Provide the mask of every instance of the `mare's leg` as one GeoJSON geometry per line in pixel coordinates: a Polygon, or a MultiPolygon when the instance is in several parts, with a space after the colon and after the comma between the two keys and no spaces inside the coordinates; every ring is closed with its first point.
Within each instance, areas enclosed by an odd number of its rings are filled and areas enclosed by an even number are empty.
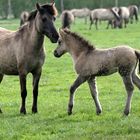
{"type": "Polygon", "coordinates": [[[124,82],[127,93],[127,98],[126,105],[124,110],[124,114],[127,115],[129,114],[131,107],[131,99],[133,92],[134,88],[131,75],[129,75],[121,77],[123,78],[123,82],[124,82]]]}
{"type": "MultiPolygon", "coordinates": [[[[0,84],[2,82],[3,76],[4,75],[0,74],[0,84]]],[[[1,107],[0,109],[0,113],[2,113],[1,107]]]]}
{"type": "Polygon", "coordinates": [[[37,105],[38,91],[38,87],[41,74],[42,70],[41,68],[38,70],[37,70],[32,73],[33,75],[33,102],[32,109],[32,113],[37,113],[38,109],[37,111],[37,105]]]}
{"type": "Polygon", "coordinates": [[[140,89],[140,79],[136,73],[135,74],[135,70],[132,75],[132,78],[133,82],[137,87],[138,88],[140,89]]]}
{"type": "Polygon", "coordinates": [[[87,80],[87,77],[83,77],[79,75],[73,84],[70,89],[70,96],[68,106],[68,115],[71,115],[72,113],[73,103],[74,101],[73,102],[74,98],[73,100],[74,96],[74,93],[77,88],[83,83],[87,80]]]}
{"type": "Polygon", "coordinates": [[[96,108],[96,112],[98,116],[102,111],[102,110],[98,97],[98,92],[96,84],[96,79],[94,78],[90,78],[88,81],[89,86],[91,93],[92,97],[94,100],[96,108]]]}
{"type": "Polygon", "coordinates": [[[27,74],[26,74],[23,72],[19,72],[20,83],[21,93],[22,102],[20,110],[20,113],[25,114],[26,114],[26,109],[25,105],[27,93],[26,86],[26,80],[27,74]]]}

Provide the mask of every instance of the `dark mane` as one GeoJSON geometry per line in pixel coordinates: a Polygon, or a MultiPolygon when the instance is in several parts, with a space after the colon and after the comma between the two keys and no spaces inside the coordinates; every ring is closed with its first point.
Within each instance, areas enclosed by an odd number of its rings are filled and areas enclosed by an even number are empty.
{"type": "MultiPolygon", "coordinates": [[[[57,9],[55,8],[56,7],[51,4],[45,4],[41,6],[43,8],[44,12],[48,12],[49,14],[53,16],[57,16],[58,12],[57,14],[57,9]]],[[[34,19],[35,19],[37,12],[37,10],[33,10],[33,11],[29,13],[28,21],[30,21],[34,19]]]]}
{"type": "Polygon", "coordinates": [[[87,50],[93,50],[96,48],[94,46],[89,43],[89,42],[79,35],[77,33],[69,31],[70,30],[64,29],[65,33],[66,33],[72,36],[76,39],[80,41],[81,43],[81,47],[85,47],[89,49],[87,50]]]}

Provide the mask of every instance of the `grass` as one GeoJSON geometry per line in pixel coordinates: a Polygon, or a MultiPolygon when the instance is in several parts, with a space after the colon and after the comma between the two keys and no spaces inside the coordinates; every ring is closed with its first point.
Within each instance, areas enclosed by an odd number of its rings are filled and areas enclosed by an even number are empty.
{"type": "MultiPolygon", "coordinates": [[[[87,84],[84,84],[77,90],[75,98],[75,104],[72,116],[68,116],[66,111],[69,95],[69,88],[75,79],[76,75],[73,69],[72,61],[68,53],[59,59],[56,59],[53,55],[53,51],[56,47],[56,44],[52,44],[47,38],[45,41],[46,54],[46,58],[40,83],[38,106],[39,113],[35,115],[31,113],[32,99],[32,76],[28,74],[27,85],[28,94],[27,101],[27,115],[19,115],[19,109],[21,100],[20,95],[19,78],[14,76],[5,76],[0,86],[0,105],[4,113],[0,115],[0,140],[61,140],[65,139],[70,140],[96,140],[102,139],[107,140],[118,139],[123,140],[125,139],[130,140],[139,139],[140,135],[140,94],[138,89],[135,89],[132,101],[132,109],[129,117],[122,116],[126,98],[126,94],[120,77],[117,73],[107,77],[101,77],[97,78],[98,88],[100,96],[99,97],[104,112],[98,117],[95,112],[95,107],[87,84]]],[[[105,30],[106,24],[102,23],[99,27],[100,28],[97,32],[93,26],[92,30],[88,30],[89,25],[85,25],[83,20],[78,20],[75,25],[72,25],[72,30],[77,32],[86,38],[98,48],[107,48],[122,44],[127,44],[134,48],[140,49],[140,23],[129,25],[127,29],[105,30]]],[[[19,20],[0,20],[0,26],[10,29],[15,30],[19,27],[19,20]]],[[[60,28],[60,21],[58,20],[55,25],[60,28]]]]}

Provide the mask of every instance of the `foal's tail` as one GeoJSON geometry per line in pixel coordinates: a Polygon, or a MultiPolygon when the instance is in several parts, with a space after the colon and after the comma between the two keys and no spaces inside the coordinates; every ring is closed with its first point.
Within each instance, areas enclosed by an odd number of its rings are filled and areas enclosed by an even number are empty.
{"type": "Polygon", "coordinates": [[[140,72],[140,51],[136,50],[135,49],[135,53],[139,61],[138,64],[139,62],[139,74],[140,72]]]}

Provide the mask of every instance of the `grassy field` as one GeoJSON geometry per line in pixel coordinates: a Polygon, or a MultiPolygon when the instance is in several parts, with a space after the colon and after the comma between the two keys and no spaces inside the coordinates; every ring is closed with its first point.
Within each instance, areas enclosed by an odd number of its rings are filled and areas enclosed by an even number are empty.
{"type": "MultiPolygon", "coordinates": [[[[75,98],[75,104],[72,116],[67,116],[67,106],[69,95],[69,88],[77,76],[74,71],[71,58],[68,54],[58,59],[53,56],[53,51],[56,47],[56,44],[52,44],[47,38],[45,41],[46,54],[46,58],[40,83],[38,106],[39,113],[35,115],[31,113],[32,99],[32,76],[28,74],[27,88],[28,92],[27,101],[27,115],[19,115],[19,109],[21,100],[20,96],[19,79],[18,77],[10,76],[5,76],[0,86],[0,106],[3,110],[3,114],[0,114],[0,140],[71,140],[98,140],[102,139],[107,140],[135,140],[140,138],[140,92],[136,87],[135,89],[132,101],[132,109],[130,115],[127,117],[122,116],[126,98],[126,95],[122,81],[118,74],[114,74],[110,76],[97,78],[99,97],[103,110],[102,115],[97,116],[95,112],[95,108],[87,83],[84,84],[77,90],[75,98]]],[[[83,20],[78,20],[75,25],[72,25],[72,30],[77,32],[87,39],[98,48],[107,48],[122,44],[127,44],[134,48],[140,49],[140,23],[136,24],[128,25],[128,28],[124,29],[120,29],[112,30],[114,29],[105,30],[106,24],[102,23],[99,27],[98,32],[93,25],[92,30],[88,30],[89,25],[85,25],[83,20]]],[[[14,30],[18,28],[19,24],[19,20],[0,20],[0,26],[3,27],[14,30]]],[[[56,23],[57,28],[61,27],[59,19],[56,23]]]]}

